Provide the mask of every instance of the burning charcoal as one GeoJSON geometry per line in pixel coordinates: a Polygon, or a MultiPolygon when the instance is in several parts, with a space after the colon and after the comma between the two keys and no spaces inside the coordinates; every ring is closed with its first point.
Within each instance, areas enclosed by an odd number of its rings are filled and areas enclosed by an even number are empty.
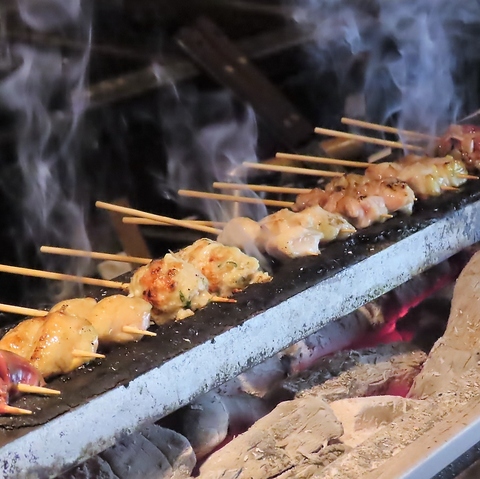
{"type": "Polygon", "coordinates": [[[288,361],[284,361],[281,354],[272,357],[255,366],[236,377],[228,381],[217,389],[219,393],[227,395],[233,395],[240,392],[244,392],[257,397],[263,397],[277,384],[287,376],[289,366],[288,361]]]}
{"type": "Polygon", "coordinates": [[[220,396],[220,395],[212,391],[201,396],[180,411],[178,413],[180,425],[180,432],[185,436],[192,446],[197,458],[201,458],[212,451],[216,446],[223,442],[228,433],[229,417],[227,409],[220,396]]]}
{"type": "Polygon", "coordinates": [[[426,354],[410,343],[392,343],[387,345],[380,345],[375,348],[353,351],[341,351],[331,356],[323,358],[309,371],[305,371],[285,381],[282,386],[283,390],[301,396],[322,395],[328,402],[351,397],[359,397],[403,392],[405,395],[426,358],[426,354]]]}
{"type": "Polygon", "coordinates": [[[326,402],[321,397],[307,397],[281,403],[270,413],[258,421],[246,432],[235,438],[228,444],[211,455],[200,468],[199,479],[207,479],[243,477],[254,479],[266,479],[276,477],[296,466],[301,466],[305,467],[317,460],[323,451],[328,449],[331,442],[339,438],[343,432],[342,427],[326,402]]]}
{"type": "Polygon", "coordinates": [[[57,479],[120,479],[112,470],[109,464],[99,456],[94,456],[80,465],[57,477],[57,479]]]}
{"type": "Polygon", "coordinates": [[[188,479],[196,463],[196,459],[192,449],[185,438],[173,431],[153,425],[144,428],[138,432],[120,439],[116,444],[97,456],[90,459],[60,476],[56,479],[188,479]]]}
{"type": "Polygon", "coordinates": [[[259,419],[267,414],[270,410],[267,402],[259,398],[240,392],[231,396],[212,391],[198,398],[179,413],[180,428],[183,434],[190,442],[198,459],[203,458],[225,440],[228,434],[236,434],[244,431],[259,419]]]}
{"type": "Polygon", "coordinates": [[[145,426],[141,431],[141,434],[154,444],[165,456],[174,472],[173,478],[180,479],[184,477],[188,477],[196,465],[196,459],[195,454],[190,444],[186,438],[174,431],[155,425],[145,426]]]}

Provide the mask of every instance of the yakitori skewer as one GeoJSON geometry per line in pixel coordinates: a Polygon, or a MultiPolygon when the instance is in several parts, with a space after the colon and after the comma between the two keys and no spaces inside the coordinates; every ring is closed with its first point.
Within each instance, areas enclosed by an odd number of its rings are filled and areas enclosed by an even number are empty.
{"type": "Polygon", "coordinates": [[[128,283],[124,283],[116,281],[98,279],[94,278],[78,276],[60,273],[15,266],[0,264],[0,272],[15,274],[40,278],[74,282],[107,288],[117,289],[121,289],[125,290],[128,289],[128,283]]]}
{"type": "Polygon", "coordinates": [[[40,386],[36,386],[20,383],[15,385],[15,388],[20,392],[28,394],[51,395],[60,395],[61,391],[53,389],[40,386]]]}
{"type": "Polygon", "coordinates": [[[12,415],[31,415],[33,411],[25,409],[11,406],[7,405],[3,405],[1,409],[2,409],[2,413],[12,415]]]}
{"type": "Polygon", "coordinates": [[[2,303],[0,303],[0,311],[2,312],[21,315],[24,316],[39,317],[47,315],[48,311],[24,307],[14,305],[10,305],[2,303]]]}
{"type": "Polygon", "coordinates": [[[282,186],[276,186],[253,184],[230,183],[226,182],[214,182],[213,187],[217,189],[238,190],[247,190],[261,192],[266,192],[282,194],[300,194],[309,192],[311,188],[286,187],[282,186]]]}
{"type": "Polygon", "coordinates": [[[132,208],[125,207],[100,201],[98,201],[94,204],[99,208],[105,209],[127,215],[144,218],[171,224],[172,225],[186,228],[200,231],[212,234],[218,235],[221,230],[207,226],[196,224],[190,221],[180,220],[160,215],[153,214],[132,208]]]}
{"type": "Polygon", "coordinates": [[[83,250],[65,248],[48,246],[41,246],[40,251],[44,253],[61,255],[79,257],[84,257],[101,260],[123,262],[141,264],[147,264],[151,262],[151,259],[147,258],[127,256],[118,254],[112,254],[100,252],[95,252],[83,250]]]}
{"type": "Polygon", "coordinates": [[[292,202],[264,199],[260,198],[246,197],[231,195],[212,193],[199,191],[189,190],[179,190],[178,193],[181,196],[215,200],[222,201],[228,201],[244,203],[255,204],[262,204],[266,206],[269,206],[281,208],[287,208],[293,205],[292,202]]]}
{"type": "Polygon", "coordinates": [[[356,126],[367,129],[400,135],[402,135],[412,138],[410,139],[431,140],[438,140],[439,137],[410,130],[401,129],[364,121],[343,117],[341,120],[342,123],[347,125],[356,126]]]}
{"type": "Polygon", "coordinates": [[[354,161],[313,156],[296,154],[284,153],[278,152],[275,156],[279,158],[294,160],[303,161],[314,163],[326,164],[342,166],[357,168],[368,168],[371,164],[367,162],[354,161]]]}
{"type": "MultiPolygon", "coordinates": [[[[127,216],[122,218],[122,222],[128,224],[148,225],[157,226],[173,226],[173,225],[149,219],[136,217],[131,217],[127,216]]],[[[218,227],[222,227],[227,223],[222,221],[194,220],[187,220],[194,224],[200,224],[205,226],[218,227]]]]}
{"type": "Polygon", "coordinates": [[[391,155],[392,153],[392,149],[390,148],[384,148],[376,152],[369,155],[367,159],[368,163],[374,163],[378,161],[391,155]]]}
{"type": "Polygon", "coordinates": [[[276,172],[295,174],[304,175],[315,176],[332,177],[343,176],[344,173],[338,172],[329,171],[313,169],[292,167],[289,166],[275,165],[260,163],[245,162],[241,165],[246,168],[253,169],[276,172]]]}
{"type": "Polygon", "coordinates": [[[325,135],[334,137],[350,139],[355,139],[367,143],[388,147],[399,149],[405,149],[413,151],[423,152],[426,150],[422,147],[417,145],[405,144],[401,142],[390,141],[372,137],[361,135],[335,130],[316,127],[314,131],[317,134],[325,135]]]}

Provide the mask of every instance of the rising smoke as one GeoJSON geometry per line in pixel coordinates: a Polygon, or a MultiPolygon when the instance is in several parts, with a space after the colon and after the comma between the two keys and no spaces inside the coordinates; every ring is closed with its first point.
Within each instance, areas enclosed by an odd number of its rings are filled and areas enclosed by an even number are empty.
{"type": "MultiPolygon", "coordinates": [[[[78,135],[85,106],[79,93],[85,86],[90,44],[90,18],[85,3],[78,0],[18,0],[16,7],[2,12],[5,25],[3,43],[7,48],[3,51],[10,61],[10,68],[0,80],[0,111],[9,117],[9,139],[14,145],[11,158],[2,157],[2,175],[1,184],[3,192],[15,206],[18,220],[13,226],[12,235],[17,252],[17,260],[31,265],[33,260],[26,258],[33,255],[37,266],[48,268],[59,264],[51,257],[38,255],[38,249],[41,244],[51,244],[82,248],[90,248],[85,226],[83,203],[85,199],[79,188],[79,164],[78,135]],[[50,45],[48,37],[63,39],[73,43],[76,47],[68,51],[50,45]],[[36,34],[37,42],[28,42],[28,31],[36,34]],[[18,39],[21,32],[26,40],[18,39]]],[[[81,263],[61,264],[65,272],[81,272],[81,263]]]]}
{"type": "Polygon", "coordinates": [[[435,133],[440,132],[447,124],[455,122],[478,108],[478,73],[475,69],[480,56],[480,51],[476,46],[479,40],[480,4],[477,0],[454,2],[447,0],[406,0],[398,1],[384,0],[359,2],[354,0],[307,0],[294,3],[298,6],[294,19],[300,27],[315,26],[315,47],[310,50],[312,61],[317,63],[319,69],[330,68],[335,71],[340,87],[346,91],[352,89],[352,81],[356,82],[357,91],[363,95],[363,101],[354,103],[348,114],[365,117],[369,120],[381,123],[392,123],[401,127],[435,133]],[[362,64],[363,73],[360,79],[352,79],[352,66],[362,64]]]}

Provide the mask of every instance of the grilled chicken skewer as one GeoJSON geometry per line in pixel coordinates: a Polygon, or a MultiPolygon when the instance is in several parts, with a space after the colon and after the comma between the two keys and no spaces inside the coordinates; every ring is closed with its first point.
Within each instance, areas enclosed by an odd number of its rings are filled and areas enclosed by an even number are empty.
{"type": "Polygon", "coordinates": [[[281,260],[303,256],[319,254],[319,246],[335,239],[344,239],[356,231],[354,227],[340,215],[326,211],[317,205],[307,208],[300,212],[296,212],[286,209],[281,210],[264,218],[258,223],[248,218],[240,217],[235,218],[228,222],[218,237],[218,241],[224,244],[229,244],[241,248],[245,251],[257,250],[267,253],[273,257],[281,260]]]}
{"type": "Polygon", "coordinates": [[[433,158],[410,155],[397,162],[388,162],[371,165],[364,174],[371,179],[383,179],[394,178],[406,182],[412,189],[418,197],[439,196],[444,189],[456,188],[467,181],[468,172],[463,162],[448,156],[441,158],[433,158]]]}
{"type": "Polygon", "coordinates": [[[375,222],[382,222],[389,218],[391,213],[398,211],[411,214],[415,198],[413,190],[404,182],[395,179],[379,180],[373,180],[361,175],[349,174],[341,178],[332,180],[323,190],[316,188],[305,194],[298,195],[293,210],[300,211],[314,205],[319,205],[326,210],[344,216],[357,228],[365,228],[375,222]]]}
{"type": "Polygon", "coordinates": [[[479,127],[472,125],[452,125],[439,140],[436,149],[436,154],[441,156],[450,155],[456,159],[463,161],[469,170],[480,170],[480,131],[479,127]]]}

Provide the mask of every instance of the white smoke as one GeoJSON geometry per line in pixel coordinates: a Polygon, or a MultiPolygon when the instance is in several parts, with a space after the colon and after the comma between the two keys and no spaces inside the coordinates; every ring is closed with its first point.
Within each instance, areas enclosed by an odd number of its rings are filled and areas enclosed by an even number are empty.
{"type": "MultiPolygon", "coordinates": [[[[227,182],[244,182],[247,173],[239,166],[244,162],[257,162],[257,132],[256,117],[251,107],[238,106],[228,91],[214,94],[204,95],[203,99],[188,100],[179,96],[173,110],[164,113],[164,128],[166,132],[168,161],[166,176],[159,181],[160,190],[170,198],[175,198],[182,205],[195,207],[213,220],[226,221],[235,216],[248,216],[256,220],[265,216],[266,210],[263,205],[239,205],[234,203],[184,198],[176,198],[175,193],[179,189],[220,192],[211,188],[214,181],[227,182]],[[208,112],[202,113],[203,108],[208,112]]],[[[255,196],[250,192],[243,192],[242,195],[255,196]]],[[[232,190],[224,192],[228,194],[233,194],[232,190]]]]}
{"type": "MultiPolygon", "coordinates": [[[[51,244],[82,248],[89,248],[88,236],[86,231],[83,204],[78,188],[79,156],[77,136],[85,106],[79,99],[87,81],[87,69],[90,47],[90,18],[82,9],[80,0],[17,0],[19,16],[27,27],[36,32],[58,33],[59,29],[68,28],[68,37],[85,46],[78,51],[63,52],[58,48],[12,40],[8,48],[15,67],[11,73],[0,81],[0,110],[8,113],[12,121],[16,147],[14,175],[15,183],[3,179],[2,188],[8,196],[15,197],[22,220],[22,230],[17,232],[20,254],[33,245],[36,250],[42,244],[51,244]]],[[[38,256],[41,265],[46,268],[59,261],[47,256],[38,256]]],[[[66,271],[78,273],[82,263],[74,261],[74,265],[64,264],[66,271]]]]}
{"type": "Polygon", "coordinates": [[[448,0],[407,0],[396,2],[385,0],[358,2],[351,0],[308,0],[295,2],[298,7],[294,20],[302,27],[316,27],[315,49],[309,50],[320,69],[331,69],[336,72],[340,89],[352,80],[351,66],[357,62],[363,65],[363,80],[357,87],[364,94],[365,114],[370,121],[395,123],[401,127],[435,133],[479,107],[477,76],[469,71],[480,60],[480,50],[475,47],[480,39],[480,3],[476,0],[465,0],[461,2],[452,2],[448,0]]]}

